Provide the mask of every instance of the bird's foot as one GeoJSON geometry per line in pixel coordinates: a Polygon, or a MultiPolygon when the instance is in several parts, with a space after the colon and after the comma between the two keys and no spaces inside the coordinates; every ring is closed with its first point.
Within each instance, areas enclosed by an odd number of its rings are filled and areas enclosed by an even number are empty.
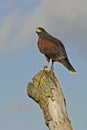
{"type": "Polygon", "coordinates": [[[44,68],[48,68],[48,65],[44,65],[44,68]]]}
{"type": "Polygon", "coordinates": [[[52,65],[50,69],[50,70],[54,71],[54,67],[52,65]]]}
{"type": "Polygon", "coordinates": [[[45,70],[49,71],[48,66],[46,65],[44,65],[43,70],[45,70]]]}

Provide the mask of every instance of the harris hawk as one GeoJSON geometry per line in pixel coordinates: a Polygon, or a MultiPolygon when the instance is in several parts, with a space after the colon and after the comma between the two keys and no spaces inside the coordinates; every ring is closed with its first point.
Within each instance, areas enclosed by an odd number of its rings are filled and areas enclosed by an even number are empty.
{"type": "Polygon", "coordinates": [[[73,67],[69,61],[65,48],[62,42],[58,39],[49,34],[46,30],[41,27],[37,27],[39,28],[36,28],[36,32],[38,35],[38,47],[41,53],[43,53],[45,55],[47,62],[45,66],[46,67],[48,67],[48,62],[49,64],[50,59],[52,59],[52,66],[51,66],[53,69],[53,64],[56,60],[57,61],[63,64],[72,74],[76,74],[77,73],[75,69],[73,67]]]}

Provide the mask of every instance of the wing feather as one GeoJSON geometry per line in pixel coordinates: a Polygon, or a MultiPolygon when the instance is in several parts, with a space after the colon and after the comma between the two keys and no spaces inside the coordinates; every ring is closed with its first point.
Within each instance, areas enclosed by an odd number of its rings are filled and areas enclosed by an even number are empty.
{"type": "Polygon", "coordinates": [[[38,47],[41,53],[45,54],[46,55],[52,59],[55,60],[60,60],[66,58],[64,57],[68,57],[67,56],[64,45],[63,45],[61,41],[57,39],[52,37],[51,39],[40,38],[38,42],[38,47]]]}

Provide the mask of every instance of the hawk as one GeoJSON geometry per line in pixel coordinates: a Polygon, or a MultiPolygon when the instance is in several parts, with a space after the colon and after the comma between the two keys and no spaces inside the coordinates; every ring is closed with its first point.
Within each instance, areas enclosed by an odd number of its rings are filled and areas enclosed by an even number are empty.
{"type": "Polygon", "coordinates": [[[62,42],[58,39],[49,34],[46,30],[41,27],[37,27],[39,28],[36,28],[36,32],[38,35],[38,47],[41,53],[43,53],[45,56],[47,61],[45,67],[48,67],[48,62],[49,64],[50,59],[52,59],[52,66],[51,66],[53,69],[53,64],[55,61],[59,61],[58,62],[63,64],[72,74],[76,74],[77,73],[75,69],[73,67],[69,61],[65,48],[62,42]]]}

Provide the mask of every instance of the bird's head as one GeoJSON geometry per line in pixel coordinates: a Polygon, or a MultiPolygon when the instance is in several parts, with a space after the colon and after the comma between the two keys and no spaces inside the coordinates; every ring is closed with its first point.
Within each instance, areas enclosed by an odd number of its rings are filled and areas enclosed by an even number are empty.
{"type": "Polygon", "coordinates": [[[42,27],[38,27],[37,29],[36,27],[36,33],[40,36],[42,34],[46,33],[46,32],[42,27]]]}

